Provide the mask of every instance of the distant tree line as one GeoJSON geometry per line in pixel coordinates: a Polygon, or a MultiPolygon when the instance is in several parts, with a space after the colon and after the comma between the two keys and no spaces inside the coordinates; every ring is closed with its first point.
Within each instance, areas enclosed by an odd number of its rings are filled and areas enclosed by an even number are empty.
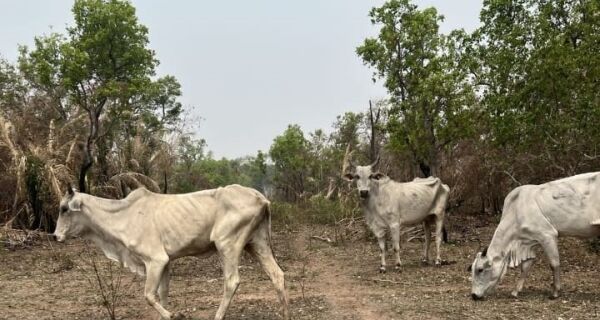
{"type": "Polygon", "coordinates": [[[36,37],[32,47],[22,46],[16,64],[0,60],[0,205],[0,221],[15,227],[53,229],[59,199],[67,183],[73,183],[79,190],[106,197],[122,198],[132,189],[143,186],[155,192],[176,193],[239,183],[261,190],[273,199],[296,203],[317,197],[333,200],[350,193],[348,185],[339,178],[349,158],[355,163],[366,163],[381,155],[381,170],[400,182],[434,174],[451,186],[451,211],[499,213],[505,193],[519,184],[538,183],[600,168],[600,6],[599,1],[485,0],[481,15],[481,27],[470,33],[457,29],[445,35],[438,30],[443,17],[433,8],[420,8],[408,0],[390,0],[370,11],[369,17],[380,33],[357,46],[356,54],[373,72],[373,81],[381,81],[389,93],[387,98],[379,101],[365,101],[364,112],[339,115],[330,129],[305,132],[294,123],[273,140],[270,150],[240,159],[215,159],[207,149],[206,142],[189,134],[193,125],[179,100],[181,87],[175,76],[155,74],[158,60],[148,44],[148,29],[138,21],[132,3],[121,0],[75,0],[72,12],[75,21],[64,34],[56,33],[36,37]]]}
{"type": "Polygon", "coordinates": [[[337,119],[332,136],[324,137],[316,132],[305,138],[297,126],[291,126],[275,140],[271,150],[271,157],[275,165],[275,184],[286,195],[291,188],[297,194],[320,192],[327,183],[326,178],[339,176],[342,158],[347,143],[355,152],[356,163],[373,158],[371,133],[376,131],[376,146],[383,159],[383,170],[399,180],[407,181],[417,176],[439,176],[452,187],[451,207],[470,212],[500,212],[504,195],[519,184],[539,183],[600,168],[600,128],[596,125],[600,119],[600,2],[591,0],[563,1],[528,0],[504,0],[484,1],[481,13],[481,27],[470,33],[458,29],[443,35],[438,29],[443,18],[435,8],[419,8],[408,0],[391,0],[369,12],[371,22],[380,29],[376,37],[365,39],[355,52],[373,72],[373,81],[382,81],[389,94],[388,99],[367,110],[360,114],[347,114],[337,119]],[[373,110],[377,110],[378,118],[374,121],[373,110]],[[281,150],[289,150],[283,158],[281,150]]]}

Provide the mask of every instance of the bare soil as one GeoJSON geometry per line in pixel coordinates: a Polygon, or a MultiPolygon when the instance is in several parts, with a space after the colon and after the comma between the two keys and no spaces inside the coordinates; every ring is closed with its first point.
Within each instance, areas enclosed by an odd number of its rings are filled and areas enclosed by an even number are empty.
{"type": "MultiPolygon", "coordinates": [[[[391,266],[385,275],[378,272],[379,260],[377,246],[360,221],[346,228],[318,225],[274,226],[274,249],[278,261],[286,273],[292,319],[364,319],[597,319],[600,315],[600,257],[590,250],[589,240],[561,239],[563,294],[558,300],[549,300],[551,274],[542,252],[518,300],[510,296],[519,272],[510,270],[494,294],[483,301],[474,302],[469,297],[471,283],[466,268],[472,261],[475,251],[490,240],[496,223],[477,217],[464,217],[450,221],[450,243],[442,245],[442,255],[450,264],[439,267],[421,265],[422,243],[417,239],[403,245],[403,269],[395,272],[391,266]],[[311,236],[328,237],[336,241],[330,243],[316,239],[311,236]]],[[[118,319],[157,319],[157,314],[143,299],[143,279],[109,262],[94,247],[77,239],[64,244],[54,243],[43,237],[38,237],[26,247],[0,246],[0,319],[107,319],[93,267],[94,260],[102,278],[121,279],[119,304],[116,311],[118,319]]],[[[213,319],[223,292],[220,265],[216,256],[206,258],[184,258],[174,262],[168,310],[182,312],[188,319],[213,319]]],[[[270,281],[257,263],[245,255],[241,267],[241,284],[227,315],[227,319],[280,319],[280,307],[270,281]]],[[[4,232],[4,244],[11,237],[4,232]]],[[[392,264],[394,259],[390,253],[388,261],[392,264]]]]}

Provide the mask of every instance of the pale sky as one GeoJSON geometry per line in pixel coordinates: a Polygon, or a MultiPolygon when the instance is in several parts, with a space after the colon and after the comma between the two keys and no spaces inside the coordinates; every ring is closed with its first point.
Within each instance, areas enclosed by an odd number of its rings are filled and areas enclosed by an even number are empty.
{"type": "MultiPolygon", "coordinates": [[[[209,148],[217,158],[255,155],[258,150],[268,151],[273,139],[284,131],[288,124],[299,124],[306,133],[319,128],[329,131],[336,116],[348,111],[360,112],[367,109],[369,99],[385,98],[386,93],[380,84],[371,82],[371,70],[365,66],[355,53],[355,49],[367,37],[376,35],[377,29],[373,28],[367,15],[371,7],[383,4],[384,0],[295,0],[180,1],[134,0],[139,20],[149,28],[150,45],[161,63],[157,70],[158,75],[172,74],[181,82],[183,91],[182,102],[199,121],[197,136],[206,139],[209,148]]],[[[54,31],[63,32],[66,25],[72,23],[71,11],[72,0],[2,0],[0,15],[0,56],[12,62],[16,61],[18,44],[32,45],[34,36],[54,31]]],[[[482,0],[414,0],[420,7],[435,6],[446,18],[442,26],[442,33],[461,27],[470,32],[478,26],[482,0]]]]}

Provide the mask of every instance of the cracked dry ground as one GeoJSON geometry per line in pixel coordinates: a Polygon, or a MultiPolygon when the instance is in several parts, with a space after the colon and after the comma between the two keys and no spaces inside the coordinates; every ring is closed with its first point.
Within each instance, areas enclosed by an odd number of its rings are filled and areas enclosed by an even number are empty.
{"type": "MultiPolygon", "coordinates": [[[[460,221],[451,221],[449,227],[451,242],[442,246],[442,256],[453,264],[440,267],[422,266],[420,262],[422,243],[414,241],[403,245],[403,269],[398,273],[391,268],[385,275],[377,272],[379,262],[377,246],[359,222],[351,229],[342,230],[320,225],[300,225],[284,228],[275,224],[273,241],[277,259],[285,271],[293,319],[558,319],[594,319],[600,315],[600,256],[590,251],[589,241],[561,239],[562,277],[565,291],[559,300],[548,300],[551,274],[541,252],[521,297],[516,300],[510,296],[518,272],[510,271],[494,294],[484,301],[474,302],[469,299],[470,280],[466,269],[479,245],[489,242],[495,226],[478,218],[463,217],[460,221]],[[340,240],[333,245],[311,237],[316,236],[336,238],[340,240]]],[[[89,262],[95,258],[102,273],[107,271],[110,264],[100,253],[77,239],[61,246],[39,238],[33,246],[10,251],[4,247],[0,248],[0,319],[105,319],[89,262]]],[[[184,258],[174,263],[168,309],[182,312],[190,319],[213,319],[223,291],[218,257],[184,258]]],[[[227,319],[279,319],[279,305],[270,282],[257,263],[245,255],[241,267],[241,284],[227,315],[227,319]]],[[[118,319],[156,319],[156,312],[143,301],[143,280],[124,271],[121,277],[121,303],[116,311],[118,319]]],[[[114,266],[113,273],[119,274],[119,268],[114,266]]]]}

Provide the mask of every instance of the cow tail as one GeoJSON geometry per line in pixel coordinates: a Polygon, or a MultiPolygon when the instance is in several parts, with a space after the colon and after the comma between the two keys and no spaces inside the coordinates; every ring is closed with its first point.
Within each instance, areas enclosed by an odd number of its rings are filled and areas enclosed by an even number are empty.
{"type": "Polygon", "coordinates": [[[268,202],[266,203],[265,212],[268,218],[268,237],[269,245],[272,251],[273,246],[272,243],[272,215],[270,206],[270,202],[268,202]]]}
{"type": "Polygon", "coordinates": [[[446,229],[445,224],[442,228],[442,234],[443,238],[442,238],[444,243],[448,243],[448,233],[446,229]]]}

